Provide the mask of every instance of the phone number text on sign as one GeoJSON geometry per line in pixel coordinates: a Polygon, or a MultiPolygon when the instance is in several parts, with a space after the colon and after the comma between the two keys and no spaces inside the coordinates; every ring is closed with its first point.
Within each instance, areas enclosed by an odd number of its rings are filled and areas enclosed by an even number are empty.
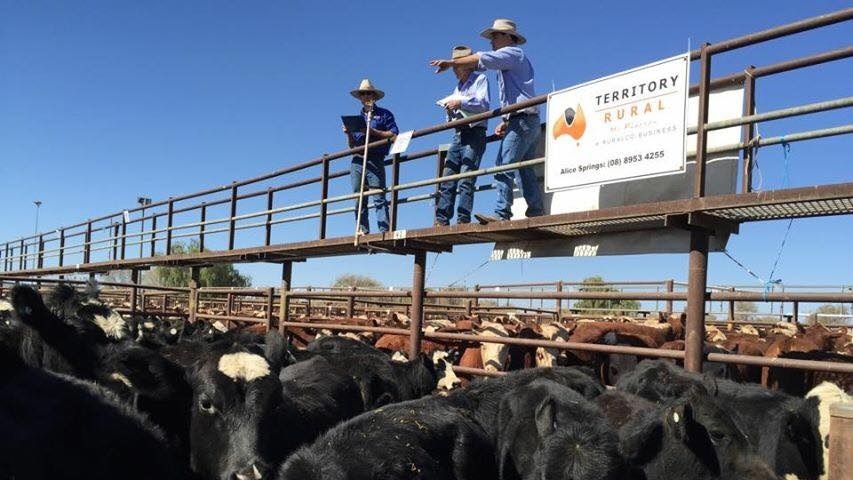
{"type": "Polygon", "coordinates": [[[685,165],[684,147],[689,56],[682,55],[564,90],[549,95],[546,131],[546,161],[545,170],[546,190],[550,191],[666,174],[683,170],[685,165]]]}

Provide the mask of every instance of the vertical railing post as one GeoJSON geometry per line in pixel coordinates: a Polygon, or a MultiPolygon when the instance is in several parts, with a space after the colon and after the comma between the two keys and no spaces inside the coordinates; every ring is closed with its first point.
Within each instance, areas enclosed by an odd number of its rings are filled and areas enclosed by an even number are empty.
{"type": "Polygon", "coordinates": [[[233,316],[234,312],[234,294],[232,293],[228,293],[227,296],[226,311],[226,315],[229,316],[233,316]]]}
{"type": "Polygon", "coordinates": [[[112,232],[112,260],[114,261],[118,259],[119,238],[118,238],[120,225],[117,223],[113,225],[112,232]]]}
{"type": "MultiPolygon", "coordinates": [[[[447,149],[442,149],[440,148],[437,155],[436,160],[436,178],[440,178],[442,176],[443,170],[444,165],[447,154],[447,149]]],[[[438,201],[440,189],[440,184],[436,182],[434,192],[434,204],[438,201]]]]}
{"type": "Polygon", "coordinates": [[[38,238],[38,247],[37,268],[39,269],[43,268],[44,250],[44,243],[43,234],[40,234],[38,238]]]}
{"type": "MultiPolygon", "coordinates": [[[[307,317],[311,318],[312,304],[312,298],[309,296],[306,300],[306,313],[307,317]]],[[[313,291],[312,287],[308,286],[306,289],[309,293],[313,291]]]]}
{"type": "Polygon", "coordinates": [[[410,334],[409,359],[412,360],[416,358],[420,352],[423,333],[422,327],[423,321],[424,287],[425,277],[426,251],[417,251],[414,257],[412,296],[412,305],[410,321],[410,334]]]}
{"type": "Polygon", "coordinates": [[[150,243],[150,257],[154,257],[156,253],[156,246],[157,216],[155,213],[152,217],[152,227],[150,243]]]}
{"type": "MultiPolygon", "coordinates": [[[[562,321],[562,298],[556,300],[556,318],[557,322],[562,321]]],[[[556,283],[556,291],[562,293],[563,291],[563,281],[561,280],[556,283]]]]}
{"type": "Polygon", "coordinates": [[[328,196],[329,176],[330,160],[324,155],[322,160],[321,183],[321,198],[320,211],[319,234],[319,239],[326,239],[327,216],[328,206],[326,202],[328,196]]]}
{"type": "Polygon", "coordinates": [[[799,302],[795,300],[792,307],[793,308],[792,313],[792,321],[795,325],[799,323],[798,321],[799,313],[799,302]]]}
{"type": "MultiPolygon", "coordinates": [[[[751,144],[753,138],[755,134],[755,123],[749,123],[743,126],[743,136],[742,141],[745,146],[743,154],[742,188],[741,193],[748,193],[752,191],[752,171],[753,157],[755,149],[751,144]]],[[[745,112],[746,117],[755,113],[755,87],[756,81],[753,74],[755,67],[750,65],[745,71],[746,77],[744,94],[745,112]]]]}
{"type": "Polygon", "coordinates": [[[400,163],[400,154],[394,154],[392,157],[392,161],[391,165],[392,169],[392,189],[390,203],[390,230],[393,231],[397,230],[399,190],[395,190],[399,183],[400,163]]]}
{"type": "Polygon", "coordinates": [[[287,261],[282,264],[282,274],[280,292],[279,319],[279,331],[286,339],[286,327],[285,322],[290,321],[289,310],[290,297],[289,296],[292,285],[292,262],[287,261]]]}
{"type": "Polygon", "coordinates": [[[233,251],[235,243],[236,226],[236,222],[235,218],[237,214],[237,187],[236,183],[231,186],[230,212],[229,221],[229,234],[228,249],[233,251]]]}
{"type": "Polygon", "coordinates": [[[274,287],[268,287],[266,294],[266,308],[265,312],[266,330],[268,332],[272,329],[273,325],[273,319],[274,291],[274,287]]]}
{"type": "Polygon", "coordinates": [[[167,213],[166,244],[166,256],[171,254],[172,241],[172,237],[173,233],[172,231],[174,212],[174,201],[170,200],[168,203],[167,213]]]}
{"type": "Polygon", "coordinates": [[[699,114],[697,124],[697,141],[695,161],[694,183],[694,197],[698,198],[704,196],[705,190],[705,183],[707,131],[705,127],[708,121],[708,107],[710,91],[711,57],[708,51],[710,44],[706,43],[701,46],[700,61],[700,73],[698,99],[698,108],[699,114]]]}
{"type": "Polygon", "coordinates": [[[4,269],[3,267],[4,272],[9,270],[9,245],[7,242],[5,245],[4,252],[5,250],[4,259],[4,269]]]}
{"type": "Polygon", "coordinates": [[[135,269],[131,269],[131,283],[134,285],[131,287],[130,302],[130,312],[131,316],[135,315],[137,310],[138,296],[139,270],[135,269]]]}
{"type": "Polygon", "coordinates": [[[271,242],[271,238],[272,220],[273,215],[271,211],[273,207],[274,199],[274,192],[270,186],[267,193],[267,210],[268,212],[266,217],[265,232],[265,245],[269,246],[271,242]]]}
{"type": "MultiPolygon", "coordinates": [[[[475,296],[473,300],[473,307],[478,309],[479,305],[479,297],[475,296]]],[[[480,285],[475,283],[474,288],[474,292],[478,294],[480,291],[480,285]]]]}
{"type": "Polygon", "coordinates": [[[126,258],[126,250],[127,228],[127,223],[122,216],[121,230],[120,247],[120,259],[123,260],[126,258]]]}
{"type": "MultiPolygon", "coordinates": [[[[735,319],[735,301],[733,300],[729,300],[728,303],[728,321],[732,323],[735,319]]],[[[735,289],[734,287],[730,287],[729,291],[734,293],[735,289]]]]}
{"type": "Polygon", "coordinates": [[[206,202],[202,202],[200,209],[200,215],[199,238],[199,251],[204,253],[205,249],[205,241],[206,219],[206,213],[207,207],[206,202]]]}
{"type": "Polygon", "coordinates": [[[84,250],[84,262],[82,263],[89,264],[90,260],[92,233],[92,221],[87,222],[86,232],[84,238],[85,243],[84,250]]]}
{"type": "Polygon", "coordinates": [[[26,267],[26,252],[27,254],[25,243],[23,239],[20,241],[19,262],[19,270],[24,270],[26,267]]]}

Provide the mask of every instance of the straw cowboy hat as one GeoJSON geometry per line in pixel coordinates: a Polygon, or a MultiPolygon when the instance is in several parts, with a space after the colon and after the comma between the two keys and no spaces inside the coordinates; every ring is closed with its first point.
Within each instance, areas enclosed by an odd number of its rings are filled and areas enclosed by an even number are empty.
{"type": "Polygon", "coordinates": [[[350,92],[355,98],[359,98],[359,94],[365,92],[373,92],[376,96],[376,100],[383,98],[385,94],[383,91],[378,89],[373,86],[369,79],[363,79],[360,84],[358,88],[350,92]]]}
{"type": "Polygon", "coordinates": [[[520,45],[526,43],[526,38],[517,31],[516,23],[514,21],[507,19],[496,19],[493,23],[492,27],[486,29],[481,32],[481,36],[487,39],[491,39],[491,35],[494,33],[504,33],[509,34],[517,38],[517,44],[520,45]]]}
{"type": "Polygon", "coordinates": [[[473,53],[470,47],[461,45],[453,47],[451,58],[454,59],[470,55],[473,53]]]}

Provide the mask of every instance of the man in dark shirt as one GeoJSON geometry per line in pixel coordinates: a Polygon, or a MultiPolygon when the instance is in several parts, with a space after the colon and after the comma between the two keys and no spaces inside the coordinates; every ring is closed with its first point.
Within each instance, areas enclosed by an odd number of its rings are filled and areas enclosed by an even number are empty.
{"type": "MultiPolygon", "coordinates": [[[[360,112],[367,122],[368,112],[372,110],[370,122],[370,143],[380,140],[392,138],[399,132],[393,115],[389,110],[376,106],[375,102],[384,97],[384,92],[374,87],[368,79],[364,79],[358,88],[350,92],[354,97],[360,100],[363,106],[360,112]]],[[[389,143],[376,147],[368,148],[365,176],[365,190],[374,189],[385,189],[386,183],[384,159],[390,149],[389,143]]],[[[379,232],[387,232],[389,228],[389,215],[385,193],[373,195],[374,208],[376,212],[379,232]]],[[[362,155],[355,155],[352,160],[350,168],[353,192],[358,193],[361,189],[362,165],[364,161],[362,155]]],[[[365,145],[366,131],[350,132],[344,127],[344,132],[347,136],[349,148],[365,145]]],[[[363,234],[369,234],[369,226],[366,197],[361,202],[361,212],[358,233],[363,234]]],[[[356,198],[356,218],[359,219],[359,199],[356,198]]]]}

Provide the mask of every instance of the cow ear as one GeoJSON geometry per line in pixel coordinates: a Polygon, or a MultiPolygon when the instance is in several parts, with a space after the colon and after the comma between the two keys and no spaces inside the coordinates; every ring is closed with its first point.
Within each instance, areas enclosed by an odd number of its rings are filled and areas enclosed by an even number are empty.
{"type": "Polygon", "coordinates": [[[548,437],[556,431],[556,408],[554,399],[548,395],[538,406],[535,413],[535,421],[538,433],[541,438],[548,437]]]}
{"type": "Polygon", "coordinates": [[[295,360],[289,351],[287,343],[277,330],[270,330],[265,336],[264,355],[269,363],[272,371],[277,372],[284,366],[295,363],[295,360]]]}

